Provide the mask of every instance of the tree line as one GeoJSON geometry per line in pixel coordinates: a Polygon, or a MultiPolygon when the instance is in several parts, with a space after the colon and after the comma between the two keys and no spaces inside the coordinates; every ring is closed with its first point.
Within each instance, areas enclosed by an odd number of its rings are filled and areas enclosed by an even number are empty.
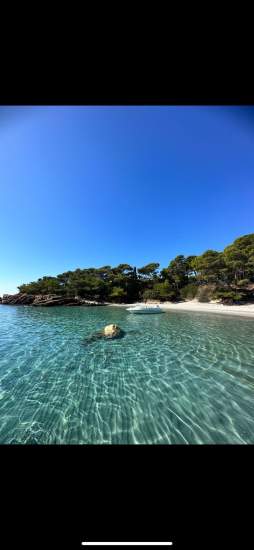
{"type": "Polygon", "coordinates": [[[207,250],[199,256],[189,256],[179,255],[170,261],[168,267],[160,269],[160,263],[153,262],[139,268],[126,264],[120,264],[114,268],[108,265],[98,268],[77,269],[73,271],[68,271],[54,277],[50,276],[45,276],[27,284],[23,284],[18,287],[20,292],[30,294],[53,294],[61,296],[73,297],[77,296],[86,299],[101,301],[130,303],[139,300],[147,300],[174,301],[193,298],[201,293],[202,288],[211,288],[210,297],[227,300],[240,301],[246,299],[246,293],[254,279],[254,233],[238,238],[221,252],[213,250],[207,250]]]}

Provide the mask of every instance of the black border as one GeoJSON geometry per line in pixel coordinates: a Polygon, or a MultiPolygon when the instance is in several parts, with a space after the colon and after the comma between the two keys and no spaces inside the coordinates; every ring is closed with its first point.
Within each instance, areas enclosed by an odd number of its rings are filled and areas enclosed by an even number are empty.
{"type": "Polygon", "coordinates": [[[18,547],[35,548],[81,548],[81,540],[173,540],[175,548],[202,548],[212,547],[227,548],[247,548],[248,538],[252,538],[252,506],[248,499],[253,493],[253,446],[237,445],[179,445],[145,446],[103,445],[15,446],[1,445],[0,450],[1,468],[6,485],[2,492],[1,537],[18,547]]]}
{"type": "MultiPolygon", "coordinates": [[[[46,59],[36,58],[29,64],[26,57],[1,65],[0,105],[153,105],[254,105],[254,87],[251,68],[253,59],[248,60],[248,51],[241,55],[232,48],[229,55],[225,58],[222,51],[203,52],[201,43],[197,52],[192,52],[190,43],[190,51],[185,58],[179,59],[177,49],[170,52],[166,51],[157,53],[147,50],[142,59],[138,55],[118,57],[102,52],[94,59],[88,56],[68,55],[64,58],[65,51],[56,59],[51,53],[46,59]],[[202,59],[202,53],[208,53],[202,59]]],[[[113,53],[117,54],[117,44],[113,53]]]]}

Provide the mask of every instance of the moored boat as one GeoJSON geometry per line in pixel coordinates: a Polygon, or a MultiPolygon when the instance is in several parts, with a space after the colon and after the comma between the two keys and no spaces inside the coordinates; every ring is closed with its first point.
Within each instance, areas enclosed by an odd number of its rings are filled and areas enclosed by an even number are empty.
{"type": "Polygon", "coordinates": [[[162,313],[162,312],[161,308],[157,305],[135,305],[126,309],[129,313],[140,314],[145,314],[162,313]]]}

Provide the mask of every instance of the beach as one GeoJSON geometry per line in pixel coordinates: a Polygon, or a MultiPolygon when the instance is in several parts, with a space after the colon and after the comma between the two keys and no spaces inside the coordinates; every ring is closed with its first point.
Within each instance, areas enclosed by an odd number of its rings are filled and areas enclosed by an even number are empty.
{"type": "Polygon", "coordinates": [[[190,301],[182,302],[177,303],[169,302],[160,303],[154,301],[152,302],[138,302],[135,304],[108,304],[109,306],[120,307],[130,307],[138,304],[140,305],[159,304],[162,310],[173,310],[195,312],[213,313],[217,313],[227,315],[234,315],[246,317],[254,317],[254,304],[238,305],[234,305],[230,306],[219,303],[201,303],[195,300],[190,301]]]}

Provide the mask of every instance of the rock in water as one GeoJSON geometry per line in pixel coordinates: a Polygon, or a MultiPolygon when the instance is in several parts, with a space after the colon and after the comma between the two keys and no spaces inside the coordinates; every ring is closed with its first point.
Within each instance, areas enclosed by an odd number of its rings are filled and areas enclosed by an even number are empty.
{"type": "Polygon", "coordinates": [[[115,338],[121,335],[121,331],[120,327],[115,324],[111,324],[104,327],[103,331],[102,331],[104,336],[108,338],[115,338]]]}
{"type": "Polygon", "coordinates": [[[118,338],[122,338],[125,334],[125,332],[118,326],[114,324],[110,324],[112,325],[108,325],[101,330],[89,336],[83,340],[82,344],[86,345],[95,341],[102,338],[109,339],[118,338]]]}

